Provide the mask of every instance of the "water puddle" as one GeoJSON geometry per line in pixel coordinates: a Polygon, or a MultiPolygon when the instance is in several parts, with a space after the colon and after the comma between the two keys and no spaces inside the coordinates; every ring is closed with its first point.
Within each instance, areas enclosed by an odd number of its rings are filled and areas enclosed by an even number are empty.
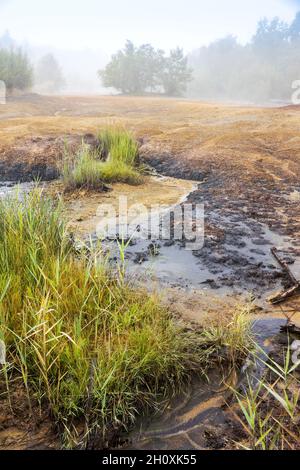
{"type": "MultiPolygon", "coordinates": [[[[191,384],[187,391],[171,401],[161,415],[148,416],[141,419],[136,429],[128,438],[128,448],[147,450],[171,450],[224,449],[230,439],[238,441],[240,439],[239,430],[231,419],[230,411],[226,403],[230,402],[231,392],[225,386],[221,376],[218,372],[214,371],[209,374],[209,381],[198,380],[191,384]]],[[[253,325],[253,332],[258,345],[265,350],[266,355],[272,351],[272,345],[280,331],[281,327],[285,325],[286,320],[278,318],[269,318],[256,320],[253,325]]],[[[262,366],[254,371],[257,381],[261,376],[264,370],[262,366]]],[[[235,386],[245,380],[246,372],[243,372],[236,380],[235,386]]]]}
{"type": "MultiPolygon", "coordinates": [[[[140,238],[138,234],[131,239],[125,251],[126,269],[128,277],[149,283],[150,279],[162,286],[169,287],[179,287],[185,289],[194,289],[217,290],[221,294],[247,294],[252,293],[256,299],[264,301],[275,290],[282,290],[288,280],[284,278],[284,274],[271,253],[271,248],[275,246],[278,250],[281,257],[288,263],[296,278],[300,278],[300,252],[294,245],[293,239],[278,234],[270,230],[267,225],[251,219],[243,219],[239,216],[221,214],[217,211],[210,211],[207,217],[206,225],[214,227],[215,234],[209,230],[205,232],[205,242],[202,249],[191,251],[187,249],[184,242],[172,240],[166,241],[144,236],[140,238]]],[[[118,242],[111,239],[103,242],[113,262],[120,262],[118,242]]],[[[139,220],[136,227],[145,226],[144,220],[139,220]]]]}
{"type": "Polygon", "coordinates": [[[18,190],[20,194],[29,192],[35,185],[35,183],[21,183],[17,185],[16,184],[15,182],[0,182],[0,198],[7,196],[14,193],[17,189],[18,190]]]}

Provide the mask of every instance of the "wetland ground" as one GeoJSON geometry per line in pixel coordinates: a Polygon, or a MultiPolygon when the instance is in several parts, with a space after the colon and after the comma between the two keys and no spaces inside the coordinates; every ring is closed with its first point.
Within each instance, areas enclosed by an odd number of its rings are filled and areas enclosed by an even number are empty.
{"type": "MultiPolygon", "coordinates": [[[[289,315],[297,325],[300,321],[300,298],[294,297],[281,308],[272,307],[267,301],[272,292],[289,287],[289,282],[271,254],[271,248],[275,246],[296,277],[300,279],[300,179],[300,107],[265,108],[233,106],[171,99],[112,97],[45,97],[30,95],[0,106],[0,196],[11,192],[15,183],[21,182],[23,190],[27,191],[35,178],[41,179],[48,193],[53,195],[62,194],[70,231],[81,241],[95,236],[98,205],[108,202],[116,207],[119,195],[126,195],[131,203],[142,203],[148,207],[156,203],[165,204],[171,208],[184,202],[205,204],[205,244],[201,250],[187,251],[182,243],[164,243],[159,240],[141,240],[138,236],[126,251],[126,262],[129,276],[150,288],[161,290],[163,299],[176,316],[197,327],[205,325],[207,318],[217,318],[221,312],[231,313],[235,304],[252,300],[252,316],[258,320],[257,334],[262,342],[272,340],[278,333],[285,315],[289,315]],[[97,131],[108,124],[119,124],[132,131],[139,143],[141,162],[153,169],[140,186],[116,184],[107,193],[84,189],[64,194],[59,178],[59,167],[66,144],[75,151],[83,140],[94,147],[97,131]],[[159,248],[154,257],[149,247],[154,242],[159,248]]],[[[142,423],[138,447],[145,448],[231,448],[240,431],[224,409],[226,398],[215,376],[212,386],[195,384],[184,396],[179,398],[158,421],[142,423]]],[[[57,445],[56,437],[49,432],[49,426],[29,433],[22,431],[22,411],[20,419],[12,419],[10,426],[0,431],[1,446],[5,448],[37,448],[57,445]]],[[[110,242],[110,250],[114,253],[114,242],[110,242]]]]}

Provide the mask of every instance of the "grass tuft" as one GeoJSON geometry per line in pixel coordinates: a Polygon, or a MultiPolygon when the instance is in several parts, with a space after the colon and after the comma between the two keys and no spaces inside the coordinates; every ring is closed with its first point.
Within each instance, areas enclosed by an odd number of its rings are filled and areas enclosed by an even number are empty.
{"type": "Polygon", "coordinates": [[[185,333],[181,327],[175,325],[168,310],[160,306],[157,298],[144,292],[135,290],[108,271],[101,252],[96,252],[89,258],[73,253],[61,214],[62,208],[60,204],[56,206],[37,189],[21,200],[16,194],[0,201],[1,226],[0,237],[0,336],[7,346],[8,362],[14,366],[9,370],[10,377],[0,373],[2,385],[13,383],[16,377],[21,379],[28,398],[29,410],[33,410],[33,404],[38,403],[41,409],[48,409],[67,440],[69,446],[84,445],[97,430],[97,445],[101,447],[111,437],[111,433],[132,424],[137,414],[148,407],[157,408],[161,399],[180,388],[193,372],[201,372],[201,361],[196,335],[185,333]],[[85,423],[85,430],[74,438],[74,430],[80,423],[85,423]]]}
{"type": "Polygon", "coordinates": [[[297,372],[298,365],[291,364],[291,355],[288,347],[282,358],[273,359],[256,344],[256,351],[249,353],[253,363],[264,369],[264,373],[261,378],[257,378],[253,373],[247,375],[247,382],[243,391],[235,391],[239,412],[234,412],[235,416],[242,426],[247,437],[243,448],[249,450],[299,450],[300,436],[299,425],[300,403],[300,387],[299,372],[297,372]]]}
{"type": "Polygon", "coordinates": [[[75,156],[66,153],[63,163],[62,175],[67,189],[83,188],[81,187],[98,190],[102,188],[105,183],[113,183],[120,182],[134,185],[142,183],[141,174],[137,167],[138,159],[138,146],[132,135],[125,130],[117,128],[107,128],[99,134],[100,147],[97,151],[93,150],[87,145],[83,144],[75,156]]]}
{"type": "Polygon", "coordinates": [[[98,138],[101,143],[101,150],[103,155],[110,161],[117,163],[121,162],[133,168],[137,163],[139,154],[138,147],[137,143],[133,137],[129,132],[124,129],[117,127],[108,127],[100,132],[98,138]]]}

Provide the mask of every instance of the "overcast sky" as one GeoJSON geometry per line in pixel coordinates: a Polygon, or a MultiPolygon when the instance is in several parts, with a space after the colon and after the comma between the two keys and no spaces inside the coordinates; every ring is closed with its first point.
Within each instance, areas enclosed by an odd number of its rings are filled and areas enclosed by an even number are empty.
{"type": "Polygon", "coordinates": [[[151,43],[160,48],[167,49],[179,45],[188,51],[230,33],[238,37],[241,42],[248,41],[255,31],[257,22],[260,18],[278,16],[287,21],[291,20],[300,6],[300,0],[107,0],[0,0],[0,34],[8,29],[18,41],[27,41],[34,45],[41,45],[76,49],[88,47],[96,48],[110,53],[121,47],[126,39],[130,39],[137,43],[151,43]]]}

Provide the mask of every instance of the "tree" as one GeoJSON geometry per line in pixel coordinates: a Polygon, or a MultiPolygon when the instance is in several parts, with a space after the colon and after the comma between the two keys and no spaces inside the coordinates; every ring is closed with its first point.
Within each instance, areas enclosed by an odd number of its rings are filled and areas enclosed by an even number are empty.
{"type": "Polygon", "coordinates": [[[56,92],[61,90],[65,84],[65,81],[63,76],[62,71],[55,57],[51,54],[47,54],[40,59],[36,67],[35,74],[36,84],[41,86],[44,90],[51,93],[56,92]]]}
{"type": "Polygon", "coordinates": [[[179,96],[183,94],[186,90],[188,82],[191,81],[192,74],[192,70],[188,68],[188,59],[184,55],[183,50],[179,48],[170,51],[170,56],[165,59],[163,65],[162,72],[160,73],[161,79],[162,84],[166,94],[170,96],[179,96]]]}
{"type": "Polygon", "coordinates": [[[105,70],[99,71],[99,76],[102,80],[104,87],[112,87],[126,94],[131,94],[136,92],[138,87],[137,78],[136,60],[135,57],[135,48],[132,42],[127,41],[124,50],[120,50],[112,56],[110,63],[106,66],[105,70]]]}
{"type": "Polygon", "coordinates": [[[23,90],[27,89],[31,87],[33,82],[33,69],[26,54],[20,49],[0,49],[0,80],[4,81],[6,85],[7,90],[10,92],[16,89],[23,90]]]}
{"type": "Polygon", "coordinates": [[[178,48],[170,51],[170,56],[164,59],[163,64],[162,71],[160,72],[161,82],[166,94],[170,96],[179,96],[183,94],[186,90],[187,84],[191,80],[192,74],[192,70],[188,68],[187,61],[187,57],[185,57],[182,49],[178,48]]]}
{"type": "Polygon", "coordinates": [[[135,47],[131,41],[127,41],[124,49],[119,51],[113,55],[111,60],[104,70],[99,71],[99,76],[102,82],[105,87],[112,87],[126,94],[132,94],[134,95],[152,92],[164,92],[171,95],[178,95],[185,91],[186,85],[190,79],[191,73],[187,66],[187,58],[183,56],[183,51],[179,48],[170,52],[170,56],[166,57],[164,52],[160,49],[156,50],[149,44],[145,44],[139,47],[135,47]]]}
{"type": "Polygon", "coordinates": [[[209,45],[201,47],[199,50],[193,52],[189,57],[189,63],[192,67],[194,71],[194,78],[189,88],[189,92],[194,96],[199,96],[200,94],[207,99],[219,99],[230,98],[232,94],[236,96],[241,89],[238,82],[241,76],[247,68],[247,60],[249,55],[249,51],[239,45],[236,38],[232,36],[227,36],[223,38],[215,41],[209,45]]]}
{"type": "Polygon", "coordinates": [[[194,68],[194,79],[190,86],[189,91],[193,97],[205,99],[242,100],[253,102],[265,102],[269,100],[290,101],[292,93],[292,83],[300,77],[299,55],[300,51],[300,12],[290,25],[277,18],[271,20],[263,19],[258,23],[256,32],[250,42],[244,45],[239,44],[235,38],[229,36],[214,42],[207,47],[203,47],[193,52],[189,57],[189,64],[194,68]]]}
{"type": "Polygon", "coordinates": [[[150,44],[144,45],[137,49],[131,41],[127,41],[124,49],[119,51],[113,55],[110,62],[103,71],[99,71],[99,75],[105,87],[112,87],[126,94],[135,94],[144,93],[147,88],[155,86],[155,80],[154,76],[156,71],[156,53],[150,44]]]}
{"type": "Polygon", "coordinates": [[[268,55],[281,47],[287,42],[289,34],[289,25],[281,20],[277,17],[276,17],[269,21],[265,18],[261,20],[258,24],[256,33],[253,38],[252,41],[253,46],[257,53],[260,53],[264,55],[268,55]]]}

